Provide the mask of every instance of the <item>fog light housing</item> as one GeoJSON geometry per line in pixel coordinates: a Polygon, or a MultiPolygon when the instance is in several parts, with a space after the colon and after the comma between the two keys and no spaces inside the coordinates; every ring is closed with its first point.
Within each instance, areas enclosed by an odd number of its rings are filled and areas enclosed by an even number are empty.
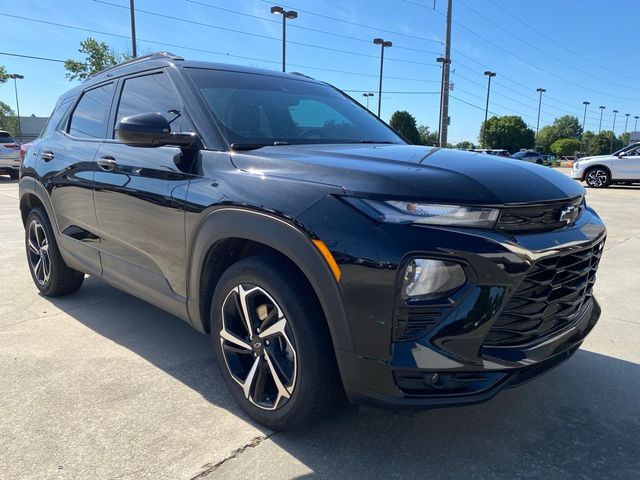
{"type": "Polygon", "coordinates": [[[466,281],[466,276],[462,267],[456,263],[438,260],[415,258],[410,261],[405,268],[401,290],[401,294],[404,299],[440,297],[453,292],[462,286],[466,281]]]}

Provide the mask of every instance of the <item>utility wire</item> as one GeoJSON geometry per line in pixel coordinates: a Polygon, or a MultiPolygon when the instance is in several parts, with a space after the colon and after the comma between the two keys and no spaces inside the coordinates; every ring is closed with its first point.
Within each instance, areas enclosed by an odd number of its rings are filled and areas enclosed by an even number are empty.
{"type": "Polygon", "coordinates": [[[524,39],[521,35],[517,35],[493,20],[487,17],[480,12],[465,3],[461,0],[458,0],[459,3],[489,23],[533,49],[539,51],[547,57],[556,61],[562,65],[573,69],[583,74],[599,81],[614,85],[623,88],[637,90],[637,87],[632,87],[614,82],[593,74],[590,72],[567,63],[566,60],[561,59],[554,55],[546,51],[534,44],[524,39]]]}
{"type": "MultiPolygon", "coordinates": [[[[184,0],[190,3],[214,9],[255,19],[266,22],[273,23],[280,25],[281,21],[266,18],[259,16],[210,4],[194,0],[184,0]]],[[[292,28],[315,32],[335,37],[358,41],[362,43],[371,44],[372,40],[352,36],[304,26],[297,23],[289,23],[287,28],[292,28]]],[[[441,55],[441,52],[437,51],[433,51],[410,47],[408,47],[394,43],[393,48],[437,55],[441,55]]]]}
{"type": "MultiPolygon", "coordinates": [[[[266,35],[243,31],[188,19],[180,17],[172,16],[146,10],[135,8],[136,12],[180,22],[216,29],[249,36],[281,42],[280,38],[273,37],[266,35]]],[[[368,54],[306,43],[289,40],[287,43],[297,45],[328,51],[378,59],[379,55],[368,54]]],[[[388,56],[387,60],[397,62],[435,67],[439,66],[435,63],[430,63],[399,59],[388,56]]],[[[109,2],[102,0],[93,0],[94,2],[130,11],[130,7],[109,2]]]]}
{"type": "Polygon", "coordinates": [[[46,61],[63,63],[66,61],[65,60],[36,56],[21,54],[5,52],[0,52],[0,55],[18,57],[46,61]]]}
{"type": "MultiPolygon", "coordinates": [[[[533,26],[511,12],[503,6],[499,4],[494,0],[488,0],[503,12],[514,18],[517,22],[526,26],[550,42],[561,48],[567,52],[596,67],[611,73],[612,69],[605,67],[599,63],[593,61],[588,58],[581,55],[576,51],[563,45],[556,40],[533,26]]],[[[640,79],[625,74],[621,72],[617,72],[617,75],[628,78],[635,81],[639,81],[640,79]]]]}

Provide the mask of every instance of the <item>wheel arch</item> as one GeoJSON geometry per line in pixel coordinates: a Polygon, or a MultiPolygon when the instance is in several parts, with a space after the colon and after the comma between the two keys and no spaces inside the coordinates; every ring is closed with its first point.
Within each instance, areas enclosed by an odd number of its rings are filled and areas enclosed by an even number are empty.
{"type": "Polygon", "coordinates": [[[188,311],[193,326],[202,332],[207,332],[211,297],[217,281],[225,270],[237,259],[265,252],[274,252],[281,255],[299,269],[308,281],[320,304],[327,322],[336,355],[340,356],[340,350],[353,351],[351,334],[339,287],[334,276],[321,253],[312,242],[310,236],[291,222],[270,214],[240,207],[222,207],[211,212],[202,220],[192,241],[188,277],[188,311]]]}
{"type": "Polygon", "coordinates": [[[28,215],[31,209],[38,207],[42,208],[46,214],[51,224],[54,234],[58,237],[59,231],[57,221],[55,215],[53,215],[53,209],[47,193],[44,187],[32,177],[22,177],[19,184],[19,205],[22,221],[24,226],[28,215]]]}

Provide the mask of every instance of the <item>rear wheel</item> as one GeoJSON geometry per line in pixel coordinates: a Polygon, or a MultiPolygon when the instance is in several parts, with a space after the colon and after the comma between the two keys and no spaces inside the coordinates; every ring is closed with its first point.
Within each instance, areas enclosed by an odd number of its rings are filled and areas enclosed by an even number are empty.
{"type": "Polygon", "coordinates": [[[599,167],[595,167],[588,170],[585,174],[585,182],[589,187],[594,188],[601,188],[608,187],[611,180],[609,172],[603,168],[599,167]]]}
{"type": "Polygon", "coordinates": [[[211,315],[211,336],[219,368],[231,393],[244,411],[257,421],[272,429],[279,430],[294,428],[317,418],[329,410],[337,397],[337,370],[328,330],[320,306],[301,273],[278,256],[267,255],[244,259],[231,266],[221,277],[213,297],[211,315]]]}
{"type": "Polygon", "coordinates": [[[84,279],[84,274],[68,267],[65,263],[60,253],[50,224],[47,217],[40,209],[36,208],[29,213],[26,223],[25,238],[26,253],[31,276],[37,288],[46,296],[56,296],[76,292],[81,286],[84,279]]]}

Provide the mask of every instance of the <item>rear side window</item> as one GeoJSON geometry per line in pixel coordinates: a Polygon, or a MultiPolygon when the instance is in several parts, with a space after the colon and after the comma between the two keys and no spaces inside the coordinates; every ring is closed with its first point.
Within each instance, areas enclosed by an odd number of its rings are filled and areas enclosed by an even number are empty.
{"type": "Polygon", "coordinates": [[[116,123],[125,117],[143,113],[160,113],[169,121],[172,132],[184,131],[190,129],[182,114],[182,105],[169,79],[164,72],[126,79],[124,83],[117,111],[116,123]]]}
{"type": "Polygon", "coordinates": [[[68,112],[69,109],[72,104],[72,100],[68,99],[56,106],[49,119],[43,131],[41,136],[44,138],[51,136],[60,126],[61,122],[68,112]]]}
{"type": "Polygon", "coordinates": [[[104,138],[105,128],[114,90],[114,84],[110,83],[85,92],[79,102],[72,115],[69,127],[69,134],[81,138],[104,138]]]}

